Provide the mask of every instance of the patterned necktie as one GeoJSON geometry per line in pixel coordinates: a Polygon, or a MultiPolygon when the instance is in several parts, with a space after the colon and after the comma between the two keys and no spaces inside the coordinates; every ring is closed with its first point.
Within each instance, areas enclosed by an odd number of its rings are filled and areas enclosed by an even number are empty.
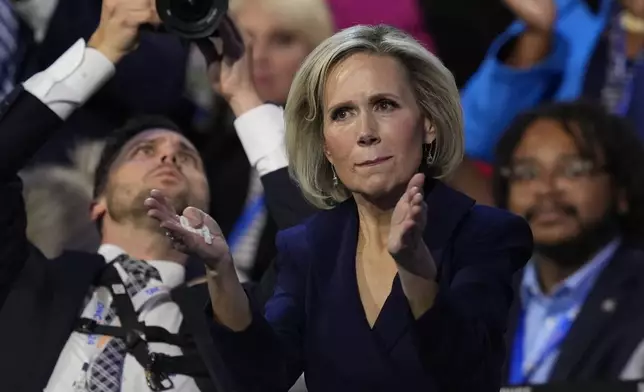
{"type": "Polygon", "coordinates": [[[10,0],[0,0],[0,101],[12,91],[15,85],[15,80],[17,57],[19,29],[20,29],[18,18],[14,10],[10,0]]]}
{"type": "MultiPolygon", "coordinates": [[[[112,338],[105,346],[103,350],[95,360],[90,370],[90,375],[88,383],[88,390],[92,392],[116,392],[120,391],[123,365],[127,351],[126,343],[121,338],[112,338]]],[[[125,255],[121,255],[114,262],[120,264],[130,277],[125,284],[125,288],[130,298],[134,297],[138,292],[142,290],[147,286],[150,279],[155,279],[161,282],[161,277],[156,269],[144,261],[132,259],[125,255]]],[[[105,318],[105,324],[108,325],[117,317],[113,305],[105,318]]]]}

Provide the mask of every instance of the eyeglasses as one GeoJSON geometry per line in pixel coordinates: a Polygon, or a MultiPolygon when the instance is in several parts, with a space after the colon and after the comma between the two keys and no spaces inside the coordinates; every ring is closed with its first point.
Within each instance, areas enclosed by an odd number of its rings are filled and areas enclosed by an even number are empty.
{"type": "MultiPolygon", "coordinates": [[[[580,179],[587,178],[600,174],[605,173],[605,165],[598,166],[590,160],[579,158],[560,160],[550,172],[550,176],[559,179],[563,179],[572,181],[580,179]]],[[[525,182],[534,181],[543,177],[546,170],[535,162],[524,162],[520,163],[516,163],[500,170],[501,175],[514,182],[525,182]]]]}

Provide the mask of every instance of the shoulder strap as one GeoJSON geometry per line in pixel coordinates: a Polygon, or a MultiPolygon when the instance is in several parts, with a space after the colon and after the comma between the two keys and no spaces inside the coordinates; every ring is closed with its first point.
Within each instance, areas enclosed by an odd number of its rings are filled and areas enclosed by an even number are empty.
{"type": "Polygon", "coordinates": [[[128,351],[144,369],[148,385],[152,391],[161,391],[173,388],[173,383],[167,374],[184,374],[195,377],[207,376],[208,373],[199,355],[186,355],[174,357],[163,354],[149,352],[147,344],[151,341],[162,342],[182,347],[194,346],[194,340],[188,335],[173,334],[161,327],[147,326],[139,321],[123,281],[113,263],[109,263],[99,278],[98,284],[108,288],[112,294],[114,307],[121,323],[121,327],[100,325],[94,320],[86,318],[80,318],[75,328],[77,332],[88,334],[98,334],[120,338],[125,342],[128,351]]]}
{"type": "Polygon", "coordinates": [[[150,355],[147,345],[145,331],[145,325],[138,320],[138,316],[133,306],[124,284],[114,264],[112,262],[102,275],[102,280],[105,279],[105,282],[112,295],[116,313],[125,332],[125,342],[129,353],[133,355],[137,361],[145,370],[146,379],[149,387],[153,391],[161,391],[173,388],[173,383],[165,373],[153,372],[152,367],[156,359],[156,355],[150,355]]]}

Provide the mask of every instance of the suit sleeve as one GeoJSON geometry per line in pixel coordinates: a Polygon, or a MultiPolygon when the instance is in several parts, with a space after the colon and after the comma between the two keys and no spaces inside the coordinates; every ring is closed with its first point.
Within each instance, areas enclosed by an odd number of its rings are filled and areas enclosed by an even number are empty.
{"type": "MultiPolygon", "coordinates": [[[[277,281],[273,295],[266,305],[263,315],[254,307],[252,324],[243,332],[234,332],[216,323],[212,328],[214,339],[238,386],[244,391],[287,391],[295,382],[303,371],[302,356],[302,343],[305,320],[304,302],[307,266],[303,259],[297,256],[298,251],[290,248],[299,246],[293,238],[288,242],[286,232],[278,233],[277,243],[279,253],[277,263],[277,281]]],[[[302,230],[302,225],[291,230],[302,230]]]]}
{"type": "Polygon", "coordinates": [[[0,207],[0,277],[0,308],[11,289],[12,284],[20,274],[32,248],[26,237],[26,216],[22,191],[22,183],[17,173],[28,165],[32,158],[62,124],[62,119],[66,118],[75,108],[83,103],[113,73],[113,67],[105,64],[106,59],[92,49],[85,49],[84,41],[71,48],[48,69],[34,76],[13,91],[0,105],[0,207]]]}
{"type": "Polygon", "coordinates": [[[30,246],[26,237],[26,216],[22,194],[22,184],[17,173],[28,161],[40,146],[37,140],[48,133],[49,129],[56,127],[60,120],[57,116],[37,99],[19,87],[5,99],[0,117],[0,207],[0,264],[0,309],[14,282],[18,277],[26,261],[30,251],[30,246]]]}
{"type": "Polygon", "coordinates": [[[265,195],[267,206],[271,215],[281,230],[297,225],[319,211],[313,206],[306,201],[301,191],[289,175],[287,168],[283,168],[262,176],[261,180],[264,187],[265,195]]]}
{"type": "Polygon", "coordinates": [[[522,268],[532,255],[532,235],[528,225],[523,219],[488,207],[475,207],[483,213],[473,213],[474,217],[469,219],[455,244],[454,255],[449,266],[442,267],[452,269],[451,279],[441,279],[439,293],[433,307],[416,321],[414,332],[422,361],[426,369],[443,387],[439,390],[495,392],[499,391],[501,382],[501,371],[505,358],[504,335],[510,307],[513,300],[512,277],[514,272],[522,268]]]}
{"type": "Polygon", "coordinates": [[[521,23],[515,23],[494,42],[480,67],[461,92],[465,126],[465,149],[468,156],[474,159],[492,162],[495,145],[510,123],[518,114],[539,104],[551,96],[560,84],[568,54],[567,44],[564,38],[555,32],[550,54],[538,64],[528,69],[519,69],[508,66],[499,58],[501,50],[510,45],[525,28],[521,23]]]}
{"type": "Polygon", "coordinates": [[[234,123],[236,131],[252,167],[256,169],[261,178],[268,208],[279,229],[283,230],[301,223],[318,210],[306,201],[297,185],[290,177],[288,171],[288,160],[285,149],[284,140],[285,131],[284,126],[283,111],[280,107],[270,104],[264,104],[245,113],[238,117],[234,123]]]}

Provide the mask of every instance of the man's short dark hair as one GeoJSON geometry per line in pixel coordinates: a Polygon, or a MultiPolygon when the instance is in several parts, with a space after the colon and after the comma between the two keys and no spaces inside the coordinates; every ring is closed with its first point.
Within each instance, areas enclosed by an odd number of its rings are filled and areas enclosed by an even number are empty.
{"type": "Polygon", "coordinates": [[[493,193],[496,204],[502,208],[507,208],[509,193],[509,180],[501,171],[512,163],[513,155],[525,132],[535,121],[542,119],[552,120],[562,125],[563,130],[574,139],[582,156],[597,164],[599,159],[597,147],[599,147],[604,158],[603,163],[606,171],[611,178],[616,187],[625,191],[629,207],[629,212],[620,218],[620,225],[624,236],[639,242],[644,232],[644,147],[641,140],[626,120],[606,112],[604,108],[593,103],[579,102],[548,104],[519,115],[513,122],[497,144],[493,178],[493,193]]]}
{"type": "Polygon", "coordinates": [[[172,121],[166,117],[154,115],[137,116],[128,121],[120,128],[116,130],[108,136],[98,164],[96,168],[94,180],[94,190],[93,194],[95,199],[103,194],[107,185],[112,166],[119,155],[123,147],[133,138],[142,132],[154,129],[164,129],[179,133],[182,133],[181,129],[172,121]]]}

